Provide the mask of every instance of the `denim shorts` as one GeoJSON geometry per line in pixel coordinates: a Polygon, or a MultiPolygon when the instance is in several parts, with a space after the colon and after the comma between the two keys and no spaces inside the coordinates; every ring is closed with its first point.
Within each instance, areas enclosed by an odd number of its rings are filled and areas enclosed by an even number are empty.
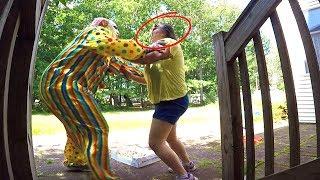
{"type": "Polygon", "coordinates": [[[160,101],[159,103],[155,104],[155,111],[153,115],[153,118],[163,121],[167,122],[174,125],[178,120],[184,113],[187,109],[189,104],[189,99],[187,95],[177,99],[166,101],[160,101]]]}

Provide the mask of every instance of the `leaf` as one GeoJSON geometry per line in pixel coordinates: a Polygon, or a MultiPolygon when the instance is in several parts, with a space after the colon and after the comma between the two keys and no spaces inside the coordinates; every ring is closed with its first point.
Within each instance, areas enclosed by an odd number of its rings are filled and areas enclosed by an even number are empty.
{"type": "Polygon", "coordinates": [[[59,0],[53,0],[53,2],[55,5],[56,6],[60,5],[59,4],[59,0]]]}
{"type": "Polygon", "coordinates": [[[66,6],[68,0],[59,0],[62,4],[66,6]]]}

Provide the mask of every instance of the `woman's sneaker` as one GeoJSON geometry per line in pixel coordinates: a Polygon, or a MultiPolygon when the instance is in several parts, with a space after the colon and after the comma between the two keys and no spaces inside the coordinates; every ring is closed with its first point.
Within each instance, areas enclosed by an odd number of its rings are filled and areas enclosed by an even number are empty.
{"type": "MultiPolygon", "coordinates": [[[[188,172],[192,172],[196,170],[196,167],[194,162],[193,161],[189,162],[191,163],[183,164],[184,169],[188,172]]],[[[168,171],[171,173],[175,172],[170,168],[168,168],[168,171]]]]}
{"type": "Polygon", "coordinates": [[[196,170],[196,167],[194,162],[192,160],[191,162],[183,165],[184,169],[188,172],[192,172],[196,170]]]}
{"type": "Polygon", "coordinates": [[[177,176],[176,180],[198,180],[198,178],[193,175],[194,174],[188,173],[187,177],[181,176],[177,176]]]}

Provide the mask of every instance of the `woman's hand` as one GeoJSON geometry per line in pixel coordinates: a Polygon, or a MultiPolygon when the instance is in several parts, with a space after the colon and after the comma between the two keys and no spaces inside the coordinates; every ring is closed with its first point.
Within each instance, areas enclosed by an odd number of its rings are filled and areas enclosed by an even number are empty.
{"type": "Polygon", "coordinates": [[[135,81],[136,82],[140,84],[146,84],[146,82],[144,78],[144,77],[139,76],[134,74],[129,70],[124,67],[126,66],[121,65],[120,69],[119,70],[124,76],[126,79],[135,81]]]}
{"type": "MultiPolygon", "coordinates": [[[[165,43],[164,41],[157,41],[153,43],[148,47],[155,48],[159,48],[164,47],[165,43]]],[[[152,52],[155,51],[160,51],[163,49],[155,50],[151,49],[147,49],[146,52],[147,54],[152,52]]]]}

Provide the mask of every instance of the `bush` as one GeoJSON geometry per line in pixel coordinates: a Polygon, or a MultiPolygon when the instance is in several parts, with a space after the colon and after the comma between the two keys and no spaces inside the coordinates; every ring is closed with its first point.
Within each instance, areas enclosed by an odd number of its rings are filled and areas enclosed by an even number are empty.
{"type": "MultiPolygon", "coordinates": [[[[284,102],[275,102],[277,103],[272,103],[272,110],[273,122],[279,122],[279,121],[287,119],[288,117],[286,103],[284,102]]],[[[256,110],[253,115],[254,121],[263,121],[263,114],[262,105],[261,107],[257,107],[256,110]]]]}
{"type": "Polygon", "coordinates": [[[287,108],[285,103],[274,103],[272,106],[273,118],[275,122],[282,120],[284,120],[288,118],[287,108]]]}
{"type": "Polygon", "coordinates": [[[207,91],[205,91],[206,98],[205,102],[206,100],[205,104],[215,103],[216,102],[218,98],[218,94],[217,90],[214,86],[210,86],[207,91]]]}
{"type": "Polygon", "coordinates": [[[39,100],[35,100],[33,104],[32,105],[32,114],[44,114],[51,113],[51,112],[47,106],[43,101],[39,100]]]}

